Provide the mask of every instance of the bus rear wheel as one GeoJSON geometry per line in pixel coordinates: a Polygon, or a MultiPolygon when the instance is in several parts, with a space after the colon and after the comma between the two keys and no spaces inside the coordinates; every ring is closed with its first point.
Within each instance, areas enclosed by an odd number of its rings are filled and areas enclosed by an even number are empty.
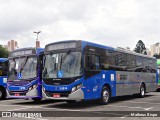
{"type": "Polygon", "coordinates": [[[104,86],[101,93],[101,97],[99,101],[99,103],[103,105],[107,105],[109,103],[110,99],[110,95],[111,95],[110,91],[108,87],[104,86]]]}
{"type": "Polygon", "coordinates": [[[139,95],[141,98],[145,97],[145,88],[144,84],[141,84],[140,89],[140,91],[139,95]]]}
{"type": "Polygon", "coordinates": [[[0,100],[2,100],[6,99],[6,93],[5,89],[1,88],[0,89],[0,100]]]}

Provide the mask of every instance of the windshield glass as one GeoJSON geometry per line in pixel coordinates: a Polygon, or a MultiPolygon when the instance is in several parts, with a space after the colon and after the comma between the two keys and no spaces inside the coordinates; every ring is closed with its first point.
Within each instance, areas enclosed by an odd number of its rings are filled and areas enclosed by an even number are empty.
{"type": "Polygon", "coordinates": [[[51,53],[47,55],[45,55],[46,57],[44,71],[45,71],[43,75],[43,77],[48,78],[64,78],[80,76],[82,73],[82,71],[81,52],[68,52],[66,53],[53,53],[53,54],[51,53]]]}
{"type": "Polygon", "coordinates": [[[23,56],[25,57],[14,58],[10,59],[9,62],[9,70],[8,79],[11,80],[23,79],[27,79],[31,78],[36,77],[37,60],[36,56],[23,56]]]}
{"type": "Polygon", "coordinates": [[[30,57],[25,58],[25,59],[22,64],[20,69],[21,77],[20,79],[24,79],[35,78],[37,73],[37,57],[32,57],[34,56],[30,57]]]}
{"type": "Polygon", "coordinates": [[[24,56],[23,58],[15,58],[9,59],[9,73],[8,71],[9,75],[8,73],[8,79],[11,80],[16,80],[17,79],[17,75],[19,66],[22,62],[24,60],[24,56]]]}

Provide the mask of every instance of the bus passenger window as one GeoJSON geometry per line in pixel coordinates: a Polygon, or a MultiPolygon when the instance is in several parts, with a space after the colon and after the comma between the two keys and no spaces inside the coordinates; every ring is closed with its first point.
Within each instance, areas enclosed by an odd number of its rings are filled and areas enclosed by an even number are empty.
{"type": "Polygon", "coordinates": [[[95,56],[95,70],[99,70],[100,68],[100,57],[99,56],[95,56]]]}
{"type": "Polygon", "coordinates": [[[87,55],[87,61],[86,66],[88,70],[100,70],[100,56],[94,55],[87,55]]]}

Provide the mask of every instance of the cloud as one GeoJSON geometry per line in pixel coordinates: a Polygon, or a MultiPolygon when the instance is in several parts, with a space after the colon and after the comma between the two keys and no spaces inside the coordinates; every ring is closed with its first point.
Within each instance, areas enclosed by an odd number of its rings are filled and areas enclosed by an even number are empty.
{"type": "Polygon", "coordinates": [[[159,14],[160,10],[159,4],[160,4],[159,0],[150,1],[152,0],[86,0],[51,0],[2,0],[0,2],[0,38],[1,44],[6,44],[8,40],[13,39],[18,41],[20,47],[34,46],[36,42],[27,42],[30,41],[35,41],[36,37],[32,32],[40,30],[43,32],[39,36],[43,48],[45,44],[61,40],[72,39],[79,39],[86,40],[116,47],[120,46],[123,47],[129,46],[133,49],[140,38],[148,47],[152,44],[159,42],[160,20],[159,14]]]}

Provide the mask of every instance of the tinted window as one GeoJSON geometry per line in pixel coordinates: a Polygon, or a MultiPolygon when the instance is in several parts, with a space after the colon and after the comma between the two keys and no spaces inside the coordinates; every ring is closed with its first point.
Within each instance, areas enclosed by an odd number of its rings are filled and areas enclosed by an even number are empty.
{"type": "Polygon", "coordinates": [[[112,69],[114,60],[112,59],[113,57],[112,56],[112,52],[108,50],[107,49],[105,55],[101,56],[101,60],[102,64],[101,62],[102,68],[103,69],[112,69]]]}
{"type": "Polygon", "coordinates": [[[142,57],[137,56],[136,59],[136,67],[142,67],[143,66],[143,62],[141,61],[143,61],[142,57]]]}
{"type": "Polygon", "coordinates": [[[127,71],[134,71],[136,66],[136,56],[134,55],[127,54],[127,71]]]}
{"type": "Polygon", "coordinates": [[[124,53],[119,52],[115,52],[114,55],[115,62],[115,66],[117,70],[126,70],[127,69],[126,64],[126,54],[124,53]]]}
{"type": "Polygon", "coordinates": [[[94,55],[88,54],[86,60],[86,66],[88,70],[100,70],[100,56],[96,55],[94,55]]]}

